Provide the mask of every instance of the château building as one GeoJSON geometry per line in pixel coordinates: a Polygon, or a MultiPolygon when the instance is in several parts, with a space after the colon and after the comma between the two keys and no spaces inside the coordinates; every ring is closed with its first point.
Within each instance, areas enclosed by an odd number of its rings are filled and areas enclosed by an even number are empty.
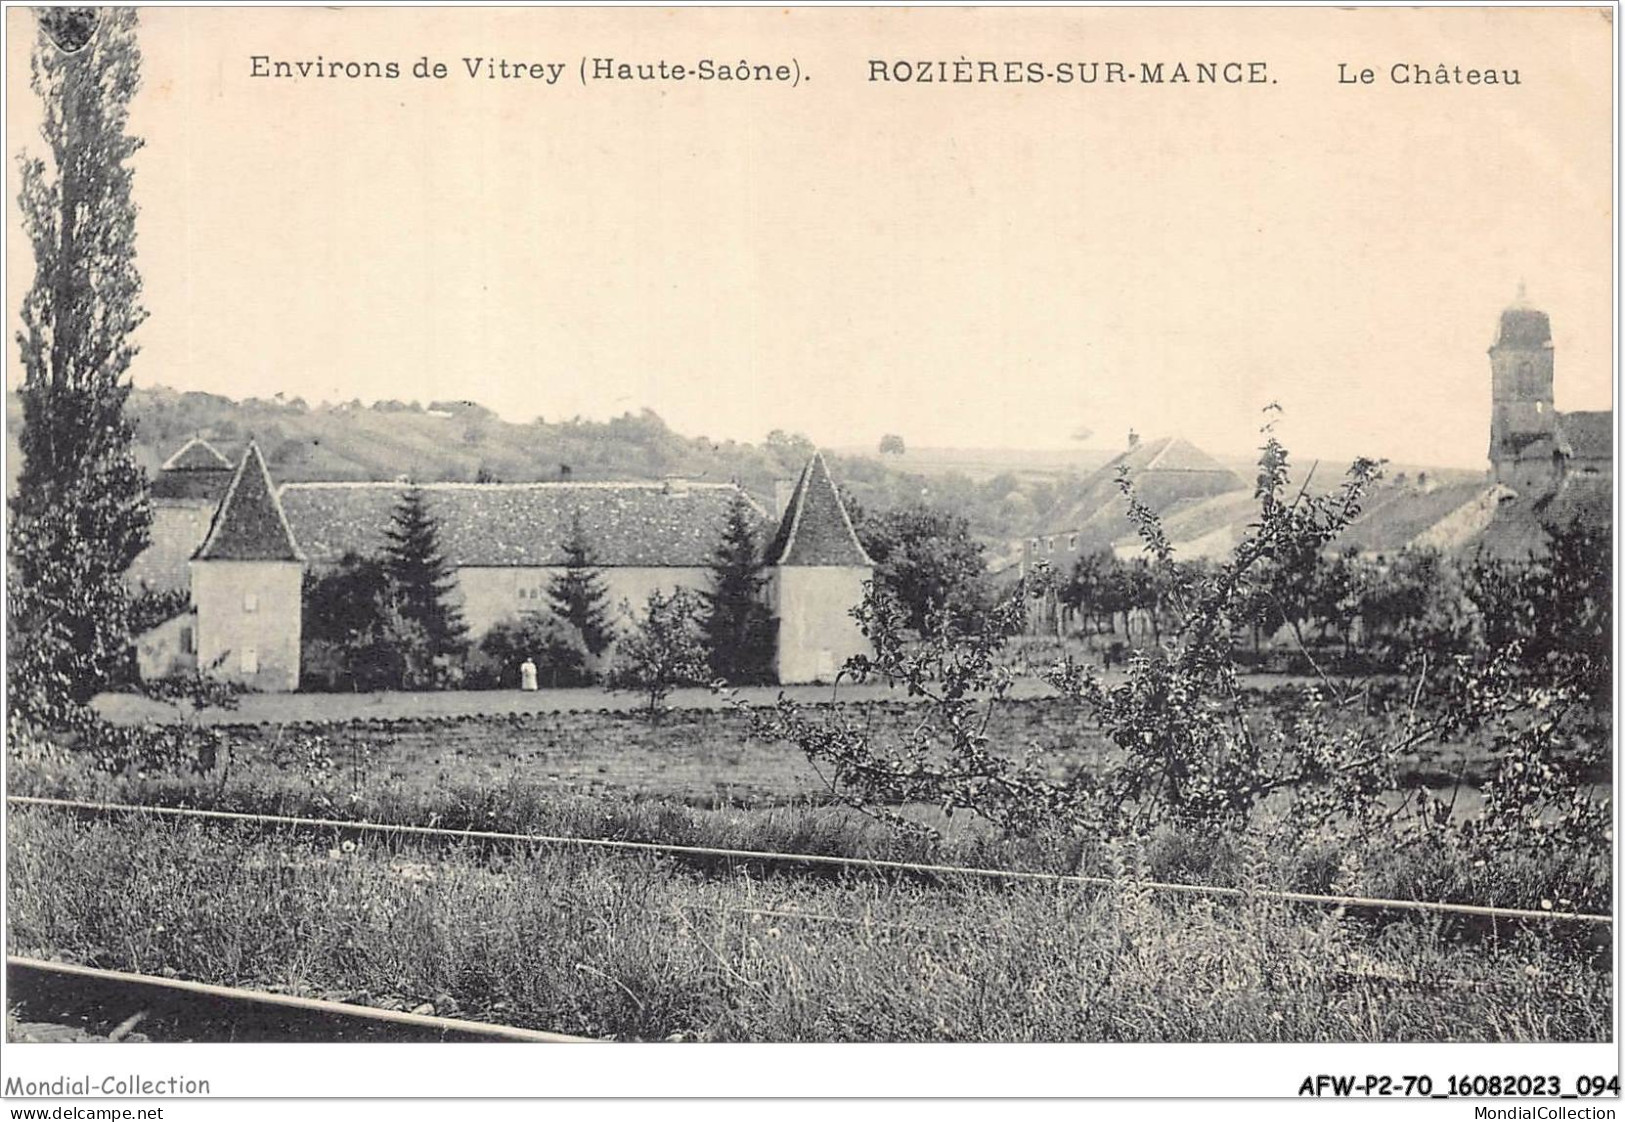
{"type": "MultiPolygon", "coordinates": [[[[149,680],[212,666],[216,674],[265,691],[297,690],[301,677],[301,585],[306,573],[336,567],[346,555],[377,556],[406,485],[398,482],[297,482],[275,485],[258,447],[251,442],[236,466],[199,438],[172,456],[155,480],[152,543],[130,570],[137,587],[190,590],[189,608],[136,639],[138,671],[149,680]]],[[[547,607],[547,588],[566,566],[565,542],[578,518],[622,631],[653,591],[708,590],[712,560],[739,487],[672,479],[664,481],[425,484],[420,488],[438,525],[439,546],[456,574],[454,596],[474,642],[498,624],[547,607]]],[[[873,572],[822,455],[814,453],[775,517],[745,495],[766,546],[767,595],[778,622],[774,670],[783,684],[833,680],[847,659],[870,648],[852,615],[873,572]]]]}

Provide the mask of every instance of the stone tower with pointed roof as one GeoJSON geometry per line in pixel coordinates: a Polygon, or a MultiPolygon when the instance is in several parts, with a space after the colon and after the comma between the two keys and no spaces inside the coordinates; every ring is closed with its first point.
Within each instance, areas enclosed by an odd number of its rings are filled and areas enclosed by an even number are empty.
{"type": "Polygon", "coordinates": [[[765,558],[772,574],[770,585],[778,626],[776,669],[780,683],[832,682],[847,659],[872,650],[851,612],[863,599],[865,583],[873,579],[873,563],[861,544],[821,453],[815,453],[804,469],[789,499],[765,558]]]}
{"type": "Polygon", "coordinates": [[[257,444],[250,443],[226,490],[204,540],[190,562],[197,665],[217,677],[241,682],[260,691],[287,691],[297,689],[300,675],[301,593],[304,558],[293,535],[257,444]]]}

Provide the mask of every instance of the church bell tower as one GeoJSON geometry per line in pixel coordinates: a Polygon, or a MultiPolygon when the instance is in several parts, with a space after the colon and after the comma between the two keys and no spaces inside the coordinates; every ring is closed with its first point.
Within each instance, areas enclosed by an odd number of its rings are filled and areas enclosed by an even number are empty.
{"type": "Polygon", "coordinates": [[[1516,486],[1548,478],[1554,469],[1557,420],[1553,397],[1554,359],[1548,315],[1527,305],[1520,285],[1519,300],[1501,313],[1497,337],[1488,351],[1491,363],[1493,400],[1489,452],[1494,480],[1516,486]]]}

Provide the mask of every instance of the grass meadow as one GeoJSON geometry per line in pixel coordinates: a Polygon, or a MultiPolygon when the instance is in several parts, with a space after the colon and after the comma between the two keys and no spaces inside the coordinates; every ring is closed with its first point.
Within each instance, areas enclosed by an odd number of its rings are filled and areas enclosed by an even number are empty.
{"type": "MultiPolygon", "coordinates": [[[[12,952],[402,1008],[432,1004],[437,1012],[598,1037],[722,1041],[1252,1041],[1601,1040],[1610,1037],[1611,984],[1606,953],[1581,940],[1515,928],[1490,938],[1433,918],[1377,924],[1352,916],[1253,898],[1235,902],[1169,897],[1141,887],[1090,891],[1071,886],[772,876],[747,868],[697,870],[665,859],[540,848],[359,843],[156,820],[77,821],[45,810],[15,809],[11,819],[12,952]]],[[[1268,885],[1269,860],[1257,853],[1243,875],[1268,885]]]]}
{"type": "MultiPolygon", "coordinates": [[[[1258,899],[1219,900],[1161,893],[1134,882],[1164,881],[1581,911],[1611,909],[1611,870],[1559,851],[1484,857],[1441,842],[1399,847],[1383,836],[1287,838],[1263,815],[1256,829],[1236,835],[1165,827],[1133,843],[1057,834],[1014,839],[928,808],[904,808],[941,831],[909,834],[832,800],[819,775],[792,746],[752,742],[736,712],[675,712],[656,725],[616,712],[228,727],[212,767],[97,772],[82,751],[13,753],[9,793],[514,832],[971,865],[1113,877],[1117,889],[805,869],[723,858],[700,861],[529,844],[397,839],[352,831],[270,829],[126,816],[99,818],[13,805],[9,814],[10,953],[410,1009],[625,1040],[1340,1041],[1609,1039],[1612,979],[1606,930],[1337,910],[1258,899]]],[[[1057,768],[1088,765],[1089,743],[1067,745],[1068,719],[1051,701],[1012,704],[994,730],[1008,744],[1050,744],[1057,768]]],[[[907,707],[878,704],[865,720],[905,721],[907,707]]]]}

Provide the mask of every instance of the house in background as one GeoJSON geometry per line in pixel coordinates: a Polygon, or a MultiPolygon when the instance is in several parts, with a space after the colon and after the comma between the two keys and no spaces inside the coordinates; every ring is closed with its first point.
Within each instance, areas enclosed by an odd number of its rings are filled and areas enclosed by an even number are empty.
{"type": "MultiPolygon", "coordinates": [[[[193,608],[138,638],[137,663],[145,679],[216,665],[216,673],[264,690],[295,690],[299,679],[300,583],[305,569],[331,569],[348,554],[379,555],[405,485],[397,482],[299,482],[275,487],[256,445],[220,486],[218,467],[195,440],[168,462],[153,489],[170,497],[155,503],[154,543],[131,570],[148,588],[190,587],[193,608]],[[196,518],[212,487],[221,495],[207,523],[196,518]],[[178,556],[190,558],[185,586],[176,582],[178,556]]],[[[579,517],[617,628],[629,627],[653,591],[708,590],[711,563],[739,487],[672,479],[660,482],[441,483],[420,487],[438,527],[440,548],[456,574],[455,598],[474,642],[497,624],[548,607],[548,585],[565,570],[564,544],[579,517]]],[[[783,683],[832,680],[847,658],[869,647],[851,613],[874,569],[859,543],[821,454],[812,456],[777,520],[747,495],[761,539],[768,541],[768,594],[779,622],[776,666],[783,683]]]]}
{"type": "Polygon", "coordinates": [[[200,437],[191,439],[164,463],[153,479],[150,492],[152,516],[149,547],[137,557],[125,577],[132,590],[170,591],[190,588],[190,560],[205,536],[235,473],[234,465],[215,447],[200,437]]]}

